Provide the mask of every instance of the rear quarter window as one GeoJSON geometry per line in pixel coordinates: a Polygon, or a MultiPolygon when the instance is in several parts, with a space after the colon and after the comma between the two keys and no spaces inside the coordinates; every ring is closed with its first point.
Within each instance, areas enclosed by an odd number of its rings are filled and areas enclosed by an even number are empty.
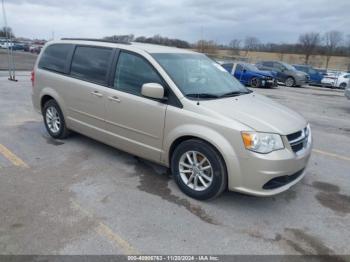
{"type": "Polygon", "coordinates": [[[77,46],[72,59],[71,69],[70,74],[74,77],[83,80],[100,84],[106,84],[107,78],[107,74],[112,56],[113,52],[112,48],[95,47],[85,46],[77,46]]]}
{"type": "Polygon", "coordinates": [[[61,73],[67,73],[68,69],[69,58],[73,49],[73,45],[69,44],[55,44],[48,46],[45,50],[40,59],[38,67],[42,69],[44,69],[61,73]]]}

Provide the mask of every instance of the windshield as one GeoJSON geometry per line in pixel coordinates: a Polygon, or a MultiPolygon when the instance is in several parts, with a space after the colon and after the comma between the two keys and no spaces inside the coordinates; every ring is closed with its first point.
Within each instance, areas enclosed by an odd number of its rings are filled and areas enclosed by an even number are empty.
{"type": "Polygon", "coordinates": [[[291,65],[286,63],[282,63],[284,67],[288,70],[292,70],[294,71],[297,69],[295,67],[291,65]]]}
{"type": "Polygon", "coordinates": [[[152,55],[168,74],[185,96],[203,98],[216,98],[231,95],[236,95],[251,92],[246,88],[220,65],[206,56],[201,54],[167,53],[156,53],[152,55]]]}
{"type": "Polygon", "coordinates": [[[240,65],[245,69],[249,70],[250,71],[259,71],[259,70],[255,65],[243,63],[240,65]]]}

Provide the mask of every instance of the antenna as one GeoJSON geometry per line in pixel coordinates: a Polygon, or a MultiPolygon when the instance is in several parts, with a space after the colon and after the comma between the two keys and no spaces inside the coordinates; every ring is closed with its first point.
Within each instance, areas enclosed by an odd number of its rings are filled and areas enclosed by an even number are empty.
{"type": "Polygon", "coordinates": [[[7,78],[11,81],[17,81],[15,77],[15,68],[13,51],[13,47],[12,36],[9,32],[7,24],[7,20],[6,16],[4,0],[2,0],[2,11],[4,19],[5,32],[6,42],[7,51],[8,59],[8,66],[9,78],[7,78]]]}

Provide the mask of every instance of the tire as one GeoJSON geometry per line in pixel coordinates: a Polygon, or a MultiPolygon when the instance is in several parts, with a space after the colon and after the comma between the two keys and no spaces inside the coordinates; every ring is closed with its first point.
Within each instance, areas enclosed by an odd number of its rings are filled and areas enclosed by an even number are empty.
{"type": "Polygon", "coordinates": [[[43,118],[46,129],[50,136],[55,139],[63,139],[67,137],[70,133],[70,132],[66,126],[64,117],[62,112],[59,106],[56,101],[52,99],[46,102],[43,108],[43,118]],[[54,120],[50,123],[50,117],[54,120]],[[54,122],[55,119],[59,121],[58,122],[54,122]]]}
{"type": "Polygon", "coordinates": [[[172,155],[171,160],[171,171],[178,186],[186,195],[199,200],[205,200],[212,199],[219,196],[227,187],[227,173],[225,164],[223,159],[217,150],[209,144],[199,139],[191,139],[183,142],[177,146],[172,155]],[[195,166],[189,164],[187,153],[192,159],[192,163],[195,158],[199,164],[204,161],[201,166],[193,167],[195,166]],[[184,162],[187,166],[180,164],[184,162]],[[197,187],[195,182],[197,179],[197,187]],[[203,170],[200,170],[202,166],[203,170]],[[204,185],[202,181],[204,181],[204,185]]]}
{"type": "Polygon", "coordinates": [[[346,83],[342,83],[338,86],[342,89],[344,89],[348,86],[347,85],[346,83]]]}
{"type": "Polygon", "coordinates": [[[260,79],[255,77],[256,78],[252,78],[250,82],[250,86],[254,88],[258,88],[261,87],[261,83],[260,79]]]}
{"type": "Polygon", "coordinates": [[[287,77],[286,81],[285,79],[285,84],[287,87],[291,87],[295,86],[295,81],[293,77],[287,77]]]}

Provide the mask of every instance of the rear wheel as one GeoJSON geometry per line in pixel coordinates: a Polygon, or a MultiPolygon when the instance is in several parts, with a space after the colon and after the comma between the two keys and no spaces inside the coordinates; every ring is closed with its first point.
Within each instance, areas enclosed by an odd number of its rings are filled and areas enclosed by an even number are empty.
{"type": "Polygon", "coordinates": [[[209,144],[203,141],[196,139],[191,139],[181,143],[175,150],[172,156],[171,163],[171,168],[173,176],[180,189],[189,196],[196,199],[203,200],[214,198],[220,195],[227,187],[227,174],[224,162],[220,154],[209,144]]]}
{"type": "Polygon", "coordinates": [[[285,85],[288,87],[293,87],[295,85],[295,81],[293,77],[288,77],[285,82],[285,85]]]}
{"type": "Polygon", "coordinates": [[[260,79],[256,78],[252,78],[250,84],[251,87],[256,88],[260,87],[261,86],[261,82],[260,79]]]}
{"type": "Polygon", "coordinates": [[[46,102],[43,108],[43,115],[45,126],[50,136],[56,139],[61,139],[66,138],[69,134],[70,133],[66,126],[63,114],[59,106],[56,101],[52,99],[46,102]]]}

